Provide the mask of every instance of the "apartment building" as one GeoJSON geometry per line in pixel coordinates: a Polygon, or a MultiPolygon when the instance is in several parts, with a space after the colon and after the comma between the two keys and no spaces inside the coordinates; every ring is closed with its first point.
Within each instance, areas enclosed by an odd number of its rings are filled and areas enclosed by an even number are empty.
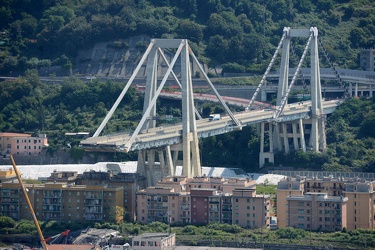
{"type": "Polygon", "coordinates": [[[244,228],[260,228],[265,226],[269,229],[270,221],[270,195],[257,195],[255,189],[251,188],[237,188],[233,190],[232,200],[233,214],[233,220],[234,224],[238,225],[244,228]]]}
{"type": "Polygon", "coordinates": [[[208,224],[211,222],[220,222],[220,200],[218,191],[212,188],[194,188],[190,190],[191,208],[190,206],[191,214],[191,224],[197,224],[195,225],[204,224],[208,224]]]}
{"type": "Polygon", "coordinates": [[[359,228],[371,229],[375,229],[374,220],[375,222],[375,194],[374,190],[375,185],[375,181],[366,181],[357,179],[353,179],[345,184],[345,188],[344,195],[348,198],[347,219],[347,230],[353,230],[359,228]]]}
{"type": "Polygon", "coordinates": [[[166,223],[175,223],[180,221],[180,217],[179,208],[180,204],[179,193],[175,192],[174,188],[170,187],[148,187],[145,189],[137,192],[137,221],[146,224],[151,222],[158,221],[166,223]]]}
{"type": "Polygon", "coordinates": [[[0,149],[1,155],[6,156],[10,154],[17,155],[39,155],[41,152],[43,147],[48,146],[48,140],[45,134],[41,134],[37,137],[33,137],[29,134],[15,133],[0,133],[0,149]]]}
{"type": "MultiPolygon", "coordinates": [[[[304,194],[313,193],[323,193],[330,197],[340,198],[345,197],[349,200],[347,200],[345,209],[347,213],[341,215],[346,218],[342,218],[342,222],[348,230],[353,230],[358,228],[371,229],[375,228],[374,222],[375,218],[374,181],[368,181],[357,179],[359,178],[349,179],[328,177],[320,178],[312,178],[306,179],[305,177],[289,178],[289,177],[278,182],[277,195],[277,209],[278,225],[280,228],[293,225],[297,226],[304,223],[298,223],[298,217],[287,218],[289,214],[293,215],[293,211],[289,211],[289,202],[292,202],[291,197],[300,197],[304,194]],[[299,185],[298,192],[294,192],[298,185],[299,185]],[[290,219],[295,219],[295,221],[290,221],[290,219]],[[299,184],[293,184],[297,182],[301,183],[299,184]]],[[[323,230],[333,230],[326,227],[322,225],[323,230]]],[[[339,225],[335,225],[339,228],[339,225]]]]}
{"type": "Polygon", "coordinates": [[[217,178],[197,177],[193,178],[179,177],[167,177],[158,182],[157,186],[148,188],[137,192],[137,221],[144,223],[156,221],[185,224],[206,224],[214,222],[223,223],[236,224],[243,227],[256,228],[269,226],[269,215],[270,196],[257,195],[252,181],[245,179],[231,179],[217,178]],[[223,193],[222,189],[228,191],[223,193]]]}
{"type": "Polygon", "coordinates": [[[13,154],[12,150],[13,138],[18,137],[18,138],[22,137],[26,138],[31,136],[30,134],[14,133],[0,133],[0,152],[2,156],[8,156],[9,154],[13,154]]]}
{"type": "MultiPolygon", "coordinates": [[[[74,185],[66,183],[59,183],[34,184],[25,184],[25,187],[28,191],[28,196],[34,210],[35,214],[39,220],[51,220],[71,222],[82,221],[116,221],[116,209],[123,207],[123,195],[124,189],[121,187],[110,187],[106,185],[74,185]]],[[[19,183],[15,182],[0,183],[0,211],[1,215],[10,217],[15,220],[26,219],[32,220],[31,213],[19,183]]]]}
{"type": "Polygon", "coordinates": [[[340,231],[345,227],[347,227],[347,204],[348,198],[343,196],[339,197],[329,196],[325,193],[317,193],[309,192],[301,196],[287,196],[287,218],[288,226],[314,231],[320,230],[325,231],[340,231]]]}
{"type": "Polygon", "coordinates": [[[315,192],[319,193],[321,192],[326,193],[331,196],[338,196],[343,195],[344,187],[346,180],[343,178],[334,178],[331,176],[327,176],[329,177],[324,177],[320,179],[317,178],[305,179],[304,190],[306,192],[315,192]]]}
{"type": "Polygon", "coordinates": [[[73,171],[56,171],[51,174],[51,176],[47,178],[47,181],[52,182],[67,182],[71,184],[84,185],[108,185],[114,187],[120,187],[124,188],[123,207],[125,210],[125,221],[134,221],[136,214],[136,198],[135,193],[140,190],[146,188],[146,178],[142,176],[137,173],[122,173],[114,174],[111,172],[99,172],[91,170],[79,174],[73,171]]]}
{"type": "Polygon", "coordinates": [[[287,215],[288,215],[288,211],[287,204],[288,206],[287,197],[290,196],[299,196],[303,195],[304,191],[304,186],[306,178],[299,177],[295,178],[288,177],[284,179],[283,179],[278,182],[277,189],[277,213],[278,227],[283,228],[288,226],[287,215]]]}

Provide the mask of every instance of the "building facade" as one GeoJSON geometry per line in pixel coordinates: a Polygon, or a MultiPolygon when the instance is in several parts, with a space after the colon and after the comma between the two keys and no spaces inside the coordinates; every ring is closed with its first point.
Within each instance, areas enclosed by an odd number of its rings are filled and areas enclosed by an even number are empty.
{"type": "MultiPolygon", "coordinates": [[[[292,178],[288,177],[278,183],[277,194],[277,211],[278,227],[282,228],[289,226],[294,226],[298,227],[304,224],[306,230],[307,225],[313,226],[316,224],[308,223],[297,219],[302,219],[303,215],[299,215],[295,213],[297,211],[290,211],[291,204],[302,197],[305,199],[311,199],[311,194],[324,194],[327,196],[321,196],[332,200],[336,199],[340,200],[344,199],[346,204],[339,208],[336,206],[335,210],[337,214],[341,208],[341,224],[335,224],[331,221],[322,221],[326,224],[319,224],[320,228],[315,227],[309,230],[320,230],[331,231],[335,229],[339,230],[345,226],[348,230],[352,230],[360,228],[367,229],[375,229],[375,204],[374,191],[375,181],[371,181],[361,180],[357,178],[346,179],[342,178],[325,177],[321,179],[319,178],[311,178],[307,179],[303,177],[292,178]],[[308,194],[310,196],[303,197],[308,194]]],[[[317,214],[313,212],[310,217],[305,216],[305,218],[320,220],[320,218],[324,218],[324,220],[330,220],[326,217],[320,217],[320,209],[317,214]]],[[[319,207],[321,203],[317,203],[317,199],[313,199],[309,205],[319,207]]],[[[328,205],[328,201],[323,203],[328,205]]],[[[307,209],[311,212],[313,209],[307,209]]]]}
{"type": "MultiPolygon", "coordinates": [[[[75,185],[64,183],[46,183],[44,184],[25,184],[25,187],[28,191],[28,196],[34,210],[35,214],[39,220],[50,220],[71,222],[98,221],[115,221],[120,218],[116,218],[116,209],[123,209],[123,195],[124,189],[121,187],[111,187],[104,185],[75,185]]],[[[0,183],[0,211],[1,215],[10,217],[16,220],[26,219],[31,220],[32,215],[19,183],[15,182],[11,183],[0,183]]]]}
{"type": "Polygon", "coordinates": [[[42,152],[43,147],[48,146],[48,140],[45,134],[42,134],[36,137],[32,137],[30,134],[12,133],[0,133],[0,149],[1,155],[5,156],[9,156],[9,154],[18,155],[38,155],[42,152]]]}
{"type": "Polygon", "coordinates": [[[288,177],[284,179],[279,181],[277,187],[277,210],[276,214],[277,214],[278,227],[283,228],[288,226],[287,215],[288,217],[287,198],[289,196],[299,196],[303,195],[304,191],[304,187],[305,179],[300,177],[296,178],[295,178],[288,177]]]}
{"type": "Polygon", "coordinates": [[[358,180],[353,180],[345,184],[345,188],[344,195],[349,199],[348,203],[347,224],[347,230],[353,230],[358,228],[375,229],[374,220],[375,222],[375,194],[374,190],[375,186],[375,181],[366,181],[356,179],[358,180]]]}
{"type": "Polygon", "coordinates": [[[347,204],[348,198],[343,196],[339,197],[329,196],[325,193],[315,193],[309,192],[301,196],[287,196],[287,218],[288,226],[298,228],[315,231],[340,231],[345,227],[347,227],[347,204]]]}
{"type": "Polygon", "coordinates": [[[137,221],[146,224],[154,221],[158,221],[177,224],[193,224],[197,225],[213,223],[215,222],[220,223],[236,224],[242,227],[252,228],[269,227],[270,209],[270,197],[265,195],[256,195],[254,182],[246,179],[234,179],[226,180],[222,178],[209,178],[205,177],[199,178],[174,177],[170,178],[165,178],[154,187],[149,187],[141,191],[137,192],[137,221]]]}

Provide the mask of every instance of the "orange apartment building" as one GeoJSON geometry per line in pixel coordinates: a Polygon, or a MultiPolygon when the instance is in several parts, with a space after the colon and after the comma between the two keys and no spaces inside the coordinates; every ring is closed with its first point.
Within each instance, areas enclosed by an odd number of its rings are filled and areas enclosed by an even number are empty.
{"type": "Polygon", "coordinates": [[[339,197],[329,196],[325,193],[315,193],[309,192],[301,196],[287,196],[287,218],[288,226],[309,230],[315,231],[319,230],[324,231],[340,231],[345,227],[347,227],[346,214],[347,216],[347,204],[348,198],[343,196],[339,197]]]}
{"type": "Polygon", "coordinates": [[[252,188],[237,188],[233,190],[232,200],[233,216],[234,224],[238,225],[244,228],[260,228],[265,226],[269,229],[270,221],[270,195],[256,195],[256,190],[252,188]]]}
{"type": "Polygon", "coordinates": [[[295,178],[288,177],[284,179],[279,181],[277,187],[277,208],[276,210],[278,227],[281,228],[287,227],[288,225],[287,216],[288,218],[288,209],[287,204],[288,206],[287,197],[290,196],[299,196],[303,195],[304,191],[304,188],[305,178],[303,178],[299,177],[295,178]]]}
{"type": "MultiPolygon", "coordinates": [[[[311,193],[324,194],[330,199],[347,197],[346,206],[342,210],[342,225],[349,230],[353,230],[358,228],[371,229],[375,229],[374,221],[375,219],[374,181],[369,181],[359,180],[358,178],[352,179],[325,177],[321,179],[317,178],[311,178],[307,179],[304,177],[291,178],[289,177],[280,181],[277,188],[277,211],[278,227],[297,226],[304,223],[298,223],[298,216],[293,216],[294,211],[289,211],[289,202],[293,201],[289,198],[297,197],[301,197],[305,194],[311,193]]],[[[332,230],[332,228],[326,227],[322,224],[321,230],[332,230]]],[[[341,228],[337,225],[338,230],[341,228]]],[[[313,230],[320,230],[319,229],[310,229],[313,230]]]]}
{"type": "Polygon", "coordinates": [[[375,185],[375,181],[365,181],[356,179],[349,182],[345,183],[345,189],[344,194],[348,199],[347,228],[349,230],[353,230],[359,228],[371,229],[375,229],[374,220],[375,222],[375,194],[374,189],[375,185]]]}
{"type": "MultiPolygon", "coordinates": [[[[48,220],[64,221],[68,222],[85,221],[112,221],[116,219],[116,208],[123,208],[123,187],[110,187],[106,185],[75,185],[64,183],[46,183],[44,184],[25,184],[25,187],[28,191],[28,196],[38,219],[43,221],[48,220]]],[[[4,216],[9,216],[15,220],[26,219],[31,220],[32,216],[19,183],[15,182],[0,183],[0,214],[4,216]]]]}
{"type": "Polygon", "coordinates": [[[43,147],[48,146],[48,140],[45,134],[42,134],[37,137],[33,137],[29,134],[15,133],[0,133],[0,149],[1,155],[6,156],[10,154],[17,155],[39,155],[41,152],[43,147]]]}
{"type": "Polygon", "coordinates": [[[255,181],[247,179],[233,179],[198,177],[191,178],[181,177],[168,177],[163,179],[154,187],[149,187],[141,191],[137,192],[137,221],[145,224],[154,221],[185,224],[207,224],[213,222],[235,224],[244,227],[255,228],[264,226],[269,228],[269,223],[270,213],[269,212],[270,200],[269,196],[262,196],[256,195],[255,186],[255,181]]]}

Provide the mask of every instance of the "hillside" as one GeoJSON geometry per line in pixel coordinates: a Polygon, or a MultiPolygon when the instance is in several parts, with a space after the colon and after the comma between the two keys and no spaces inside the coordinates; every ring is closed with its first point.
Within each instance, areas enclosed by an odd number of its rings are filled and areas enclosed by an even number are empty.
{"type": "MultiPolygon", "coordinates": [[[[36,69],[60,66],[66,74],[82,72],[78,64],[88,59],[81,53],[101,42],[107,43],[109,47],[126,50],[130,44],[129,38],[144,35],[153,38],[187,38],[199,59],[210,66],[222,65],[225,72],[263,72],[281,36],[282,28],[286,26],[307,28],[313,26],[319,27],[321,38],[331,57],[338,67],[358,69],[358,53],[360,48],[368,48],[374,46],[375,18],[375,2],[367,0],[320,0],[316,1],[306,0],[249,1],[245,0],[209,0],[205,1],[189,0],[138,0],[116,1],[91,0],[73,1],[69,0],[53,1],[38,1],[10,0],[2,2],[0,14],[0,45],[2,49],[0,53],[0,74],[7,76],[22,75],[25,69],[36,69]]],[[[118,59],[126,62],[127,57],[137,59],[137,51],[128,55],[124,55],[118,59]]],[[[145,41],[139,40],[135,45],[140,52],[146,46],[145,41]]],[[[109,60],[106,56],[98,60],[109,60]]],[[[302,49],[296,45],[297,52],[302,49]]]]}
{"type": "MultiPolygon", "coordinates": [[[[109,66],[109,60],[118,60],[118,65],[125,64],[125,77],[130,71],[147,45],[150,38],[187,38],[198,59],[210,67],[222,66],[225,72],[249,72],[263,74],[285,26],[302,27],[318,26],[320,37],[337,67],[358,69],[358,55],[360,48],[374,46],[375,20],[375,2],[363,0],[352,1],[342,0],[279,0],[275,1],[219,0],[200,1],[194,0],[173,0],[155,1],[137,0],[117,1],[113,0],[49,1],[25,1],[9,0],[1,2],[0,21],[0,74],[4,76],[22,76],[15,79],[0,82],[0,132],[46,132],[50,140],[48,151],[65,150],[68,142],[72,146],[71,153],[77,161],[84,153],[77,147],[79,140],[71,141],[64,136],[65,132],[87,131],[93,133],[117,98],[123,87],[123,83],[110,80],[104,82],[97,80],[84,82],[76,78],[74,74],[89,75],[99,72],[99,65],[104,65],[101,75],[122,75],[117,66],[109,66]],[[59,84],[42,83],[39,78],[47,76],[53,78],[59,72],[63,75],[74,75],[59,84]],[[100,52],[107,51],[105,58],[100,52]]],[[[295,152],[287,156],[279,155],[276,164],[334,171],[375,171],[374,141],[375,113],[374,100],[353,100],[346,103],[328,119],[327,128],[328,152],[321,154],[295,152]]],[[[201,142],[204,166],[239,167],[249,172],[256,171],[258,167],[259,143],[255,128],[247,127],[242,131],[209,138],[201,142]]],[[[132,89],[126,96],[103,133],[110,133],[133,130],[141,117],[143,101],[143,96],[132,89]]],[[[178,105],[172,102],[158,103],[158,114],[181,117],[178,105]]],[[[220,107],[205,104],[201,108],[206,114],[221,112],[220,107]]],[[[114,160],[136,159],[136,153],[128,155],[116,154],[114,160]]],[[[296,52],[301,52],[305,40],[295,43],[296,52]]]]}

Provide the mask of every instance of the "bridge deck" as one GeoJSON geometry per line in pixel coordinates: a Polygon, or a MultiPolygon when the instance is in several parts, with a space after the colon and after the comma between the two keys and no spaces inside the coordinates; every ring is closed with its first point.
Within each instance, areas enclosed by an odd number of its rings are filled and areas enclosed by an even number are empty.
{"type": "MultiPolygon", "coordinates": [[[[131,134],[125,134],[107,135],[89,138],[85,140],[81,141],[81,146],[87,150],[94,151],[118,151],[127,152],[142,149],[160,147],[168,145],[172,145],[181,143],[182,137],[182,124],[176,124],[176,125],[164,127],[159,127],[141,131],[129,149],[123,146],[131,139],[131,134]]],[[[223,116],[221,120],[215,121],[210,121],[207,119],[197,120],[197,131],[199,139],[228,132],[238,129],[230,118],[229,116],[223,116]]],[[[234,114],[236,118],[240,121],[243,126],[267,121],[271,121],[275,110],[269,109],[265,109],[263,110],[258,110],[239,112],[234,114]]],[[[297,120],[301,118],[309,118],[311,107],[311,101],[305,101],[307,102],[290,104],[285,106],[282,117],[280,117],[278,121],[288,121],[297,120]]],[[[323,111],[325,115],[331,113],[344,101],[340,100],[323,101],[323,111]]]]}

